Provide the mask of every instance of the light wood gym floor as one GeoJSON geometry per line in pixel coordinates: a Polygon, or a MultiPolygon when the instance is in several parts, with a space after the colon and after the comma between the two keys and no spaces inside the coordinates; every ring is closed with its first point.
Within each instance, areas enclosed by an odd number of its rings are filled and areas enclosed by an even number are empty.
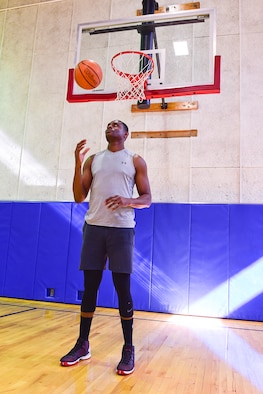
{"type": "Polygon", "coordinates": [[[263,393],[263,323],[183,316],[144,312],[135,312],[134,327],[134,341],[136,352],[136,368],[132,375],[124,377],[116,375],[115,368],[120,358],[122,345],[122,335],[118,312],[114,309],[97,308],[91,330],[90,338],[92,358],[71,367],[61,367],[58,360],[73,347],[78,336],[79,306],[13,299],[0,297],[0,393],[39,394],[125,393],[143,393],[210,394],[223,393],[254,394],[263,393]]]}

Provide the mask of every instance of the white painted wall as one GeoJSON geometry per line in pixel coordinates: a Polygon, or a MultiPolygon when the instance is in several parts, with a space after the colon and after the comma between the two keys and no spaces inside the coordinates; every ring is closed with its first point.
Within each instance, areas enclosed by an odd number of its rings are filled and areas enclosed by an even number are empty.
{"type": "MultiPolygon", "coordinates": [[[[102,0],[95,2],[91,0],[1,0],[0,5],[0,200],[71,201],[72,197],[71,186],[74,167],[74,148],[79,139],[86,137],[92,153],[105,148],[104,130],[106,123],[115,118],[120,118],[128,124],[131,131],[143,130],[198,129],[198,138],[152,139],[129,139],[126,146],[144,157],[147,161],[154,202],[246,203],[263,203],[263,197],[263,96],[263,26],[261,19],[263,8],[262,0],[245,1],[241,0],[201,0],[201,7],[215,7],[217,11],[217,54],[221,56],[221,94],[189,97],[184,100],[199,100],[199,111],[131,114],[131,102],[112,102],[69,104],[66,100],[68,69],[74,65],[77,24],[97,20],[135,16],[137,8],[141,8],[141,0],[102,0]]],[[[160,0],[159,5],[173,4],[164,0],[160,0]]]]}

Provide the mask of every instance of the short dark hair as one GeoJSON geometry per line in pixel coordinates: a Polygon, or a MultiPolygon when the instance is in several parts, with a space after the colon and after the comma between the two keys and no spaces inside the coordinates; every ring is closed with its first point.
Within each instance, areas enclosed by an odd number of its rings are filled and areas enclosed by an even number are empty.
{"type": "Polygon", "coordinates": [[[127,124],[120,120],[118,121],[121,122],[126,132],[130,132],[129,131],[127,124]]]}

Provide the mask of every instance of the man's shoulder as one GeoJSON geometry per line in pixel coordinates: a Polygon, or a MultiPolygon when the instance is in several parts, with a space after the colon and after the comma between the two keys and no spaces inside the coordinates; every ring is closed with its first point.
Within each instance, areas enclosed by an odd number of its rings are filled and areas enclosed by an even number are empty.
{"type": "Polygon", "coordinates": [[[130,150],[125,148],[123,151],[126,153],[124,154],[128,154],[127,155],[132,157],[137,155],[136,154],[136,153],[130,150]]]}
{"type": "Polygon", "coordinates": [[[103,151],[96,152],[93,156],[93,158],[96,158],[102,156],[106,153],[107,150],[101,150],[103,151]]]}

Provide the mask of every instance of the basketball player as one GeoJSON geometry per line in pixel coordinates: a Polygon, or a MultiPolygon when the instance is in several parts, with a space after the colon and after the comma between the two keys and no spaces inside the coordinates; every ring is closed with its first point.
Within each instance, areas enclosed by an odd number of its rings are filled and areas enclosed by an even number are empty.
{"type": "Polygon", "coordinates": [[[127,125],[119,120],[113,120],[107,126],[106,131],[107,149],[91,156],[84,163],[84,156],[90,150],[86,146],[86,139],[82,140],[77,144],[75,152],[75,172],[73,182],[73,190],[75,202],[82,203],[90,192],[89,208],[86,214],[83,230],[83,242],[81,256],[80,268],[84,273],[84,292],[81,307],[81,314],[79,338],[70,352],[60,359],[61,366],[70,366],[91,357],[89,339],[88,341],[92,320],[96,307],[97,294],[101,281],[107,257],[109,262],[109,268],[112,272],[112,278],[117,293],[119,305],[119,311],[124,341],[121,358],[116,371],[119,375],[127,375],[134,372],[133,320],[133,302],[130,290],[130,275],[132,271],[132,267],[134,240],[134,208],[142,208],[149,207],[151,203],[151,194],[145,161],[138,155],[131,152],[123,146],[129,134],[127,125]],[[135,184],[139,196],[133,199],[133,190],[135,184]]]}

